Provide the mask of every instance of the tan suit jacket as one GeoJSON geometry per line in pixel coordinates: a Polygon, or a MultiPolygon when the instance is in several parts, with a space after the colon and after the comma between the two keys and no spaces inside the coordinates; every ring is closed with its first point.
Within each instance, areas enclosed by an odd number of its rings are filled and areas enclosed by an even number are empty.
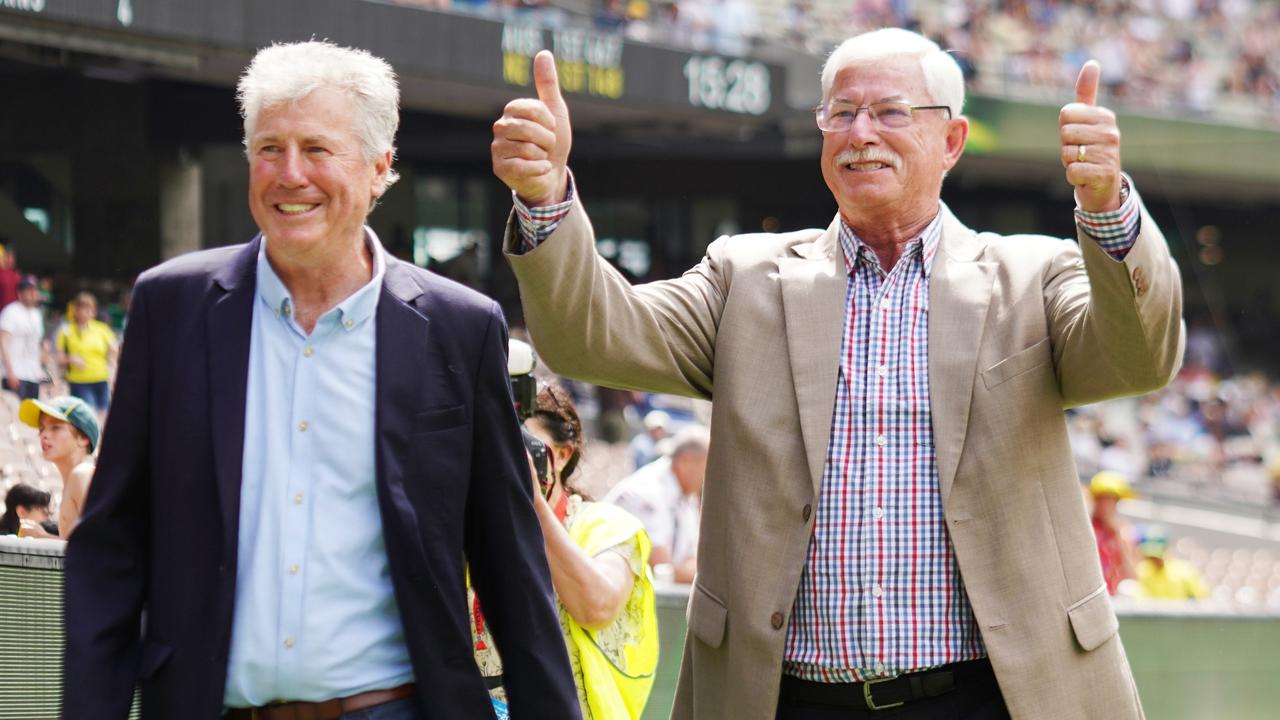
{"type": "MultiPolygon", "coordinates": [[[[1179,367],[1183,345],[1180,280],[1158,227],[1143,209],[1140,236],[1124,262],[1116,262],[1085,236],[1077,243],[1035,235],[1006,236],[973,232],[941,206],[943,228],[929,286],[929,383],[941,497],[958,564],[1003,694],[1014,719],[1113,720],[1143,717],[1103,579],[1068,440],[1063,408],[1163,387],[1179,367]]],[[[839,219],[824,230],[722,237],[709,246],[704,259],[680,278],[633,287],[594,252],[594,233],[580,201],[551,236],[533,252],[509,256],[519,282],[527,323],[539,355],[558,373],[610,386],[713,398],[712,430],[696,579],[688,608],[689,626],[673,718],[772,720],[776,708],[786,629],[809,544],[834,403],[847,278],[838,240],[839,219]]],[[[518,241],[512,222],[505,240],[509,253],[518,241]]]]}

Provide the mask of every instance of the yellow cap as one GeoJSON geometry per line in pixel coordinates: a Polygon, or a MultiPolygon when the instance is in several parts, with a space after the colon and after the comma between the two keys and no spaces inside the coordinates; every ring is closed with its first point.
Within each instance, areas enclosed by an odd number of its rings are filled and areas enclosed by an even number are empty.
{"type": "Polygon", "coordinates": [[[1101,471],[1094,475],[1090,481],[1089,486],[1090,491],[1094,496],[1109,495],[1122,499],[1131,499],[1137,497],[1126,478],[1119,473],[1112,471],[1101,471]]]}

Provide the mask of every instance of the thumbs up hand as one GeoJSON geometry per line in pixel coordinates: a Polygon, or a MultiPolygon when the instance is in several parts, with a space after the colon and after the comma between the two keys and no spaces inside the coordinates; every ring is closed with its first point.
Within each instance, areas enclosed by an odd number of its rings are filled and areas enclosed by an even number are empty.
{"type": "Polygon", "coordinates": [[[493,124],[494,138],[491,144],[491,156],[495,175],[514,191],[520,200],[532,208],[564,201],[568,186],[567,160],[572,142],[571,125],[567,106],[561,94],[553,56],[549,50],[541,50],[534,59],[534,80],[538,97],[516,99],[507,104],[501,118],[493,124]]]}
{"type": "Polygon", "coordinates": [[[1114,211],[1120,207],[1120,134],[1114,113],[1107,108],[1096,106],[1100,76],[1100,66],[1096,60],[1090,60],[1082,67],[1076,83],[1076,101],[1061,108],[1059,121],[1061,149],[1060,153],[1067,180],[1076,188],[1076,197],[1081,209],[1090,212],[1114,211]]]}

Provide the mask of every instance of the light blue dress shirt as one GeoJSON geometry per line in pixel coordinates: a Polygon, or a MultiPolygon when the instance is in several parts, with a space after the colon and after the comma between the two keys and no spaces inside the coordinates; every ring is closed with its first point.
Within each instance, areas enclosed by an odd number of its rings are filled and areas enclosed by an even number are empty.
{"type": "Polygon", "coordinates": [[[309,336],[295,322],[290,294],[267,260],[265,237],[258,255],[247,390],[235,608],[224,704],[230,707],[260,706],[275,700],[319,701],[412,682],[413,673],[391,580],[375,486],[375,317],[385,269],[380,242],[366,227],[366,239],[375,264],[372,281],[321,317],[309,336]]]}

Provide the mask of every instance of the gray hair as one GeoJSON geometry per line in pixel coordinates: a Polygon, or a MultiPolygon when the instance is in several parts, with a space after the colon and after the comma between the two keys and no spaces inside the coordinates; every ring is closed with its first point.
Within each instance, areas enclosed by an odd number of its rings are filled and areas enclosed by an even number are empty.
{"type": "Polygon", "coordinates": [[[846,40],[833,51],[824,65],[821,75],[823,101],[828,99],[838,72],[849,65],[906,55],[918,56],[931,103],[949,106],[952,117],[959,117],[963,108],[965,93],[963,73],[955,59],[931,40],[914,32],[897,28],[884,28],[855,36],[846,40]]]}
{"type": "MultiPolygon", "coordinates": [[[[399,120],[399,92],[395,72],[387,62],[362,49],[343,47],[327,41],[311,41],[274,45],[259,50],[241,77],[237,87],[237,97],[244,122],[244,143],[247,151],[249,141],[255,130],[258,113],[263,107],[298,102],[316,90],[328,87],[344,92],[351,98],[354,108],[353,123],[367,161],[371,161],[388,152],[395,156],[394,142],[399,120]]],[[[399,174],[389,168],[384,181],[384,188],[395,182],[399,174]]]]}
{"type": "Polygon", "coordinates": [[[678,431],[670,440],[668,455],[673,459],[687,453],[707,454],[709,448],[710,436],[708,429],[696,423],[685,427],[678,431]]]}

